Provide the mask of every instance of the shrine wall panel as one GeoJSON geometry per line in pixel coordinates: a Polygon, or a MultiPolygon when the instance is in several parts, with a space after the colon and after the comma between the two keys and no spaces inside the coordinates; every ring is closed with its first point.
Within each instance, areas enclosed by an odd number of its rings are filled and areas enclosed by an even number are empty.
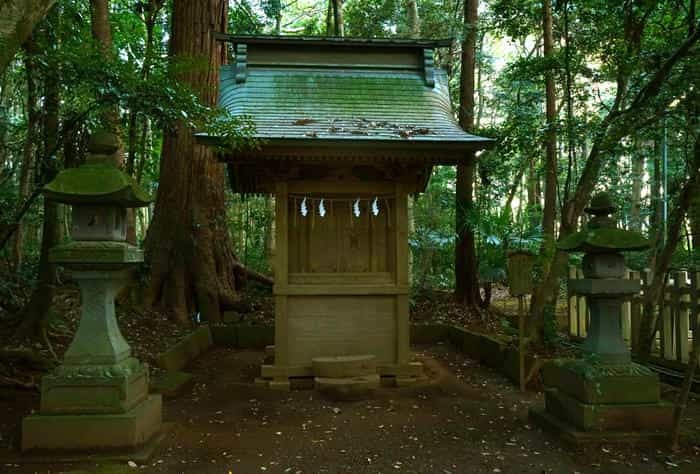
{"type": "Polygon", "coordinates": [[[393,199],[377,199],[377,216],[372,211],[372,196],[364,196],[357,205],[358,217],[355,213],[353,198],[324,201],[325,216],[321,216],[319,211],[320,197],[309,197],[306,202],[306,217],[300,210],[303,198],[289,199],[289,273],[296,273],[395,273],[395,234],[393,214],[393,199]]]}
{"type": "Polygon", "coordinates": [[[374,354],[379,363],[392,364],[396,362],[396,340],[397,336],[396,317],[396,296],[289,296],[287,305],[288,317],[289,365],[310,365],[313,357],[335,355],[333,356],[368,354],[374,354]]]}

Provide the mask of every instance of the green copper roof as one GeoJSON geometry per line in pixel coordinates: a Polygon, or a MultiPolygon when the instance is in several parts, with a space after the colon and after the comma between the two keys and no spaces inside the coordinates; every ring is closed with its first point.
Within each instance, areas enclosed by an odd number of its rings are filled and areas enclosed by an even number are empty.
{"type": "Polygon", "coordinates": [[[150,197],[132,178],[109,163],[86,163],[77,168],[70,168],[62,171],[49,183],[44,187],[43,192],[48,198],[65,204],[106,205],[128,207],[142,207],[148,205],[150,197]]]}
{"type": "Polygon", "coordinates": [[[246,115],[252,119],[256,127],[256,137],[274,143],[286,142],[312,145],[336,142],[351,142],[355,144],[385,144],[402,146],[410,143],[430,146],[477,150],[486,147],[492,140],[465,133],[456,122],[450,100],[445,71],[435,70],[435,86],[428,86],[422,69],[408,70],[376,67],[300,66],[251,65],[247,70],[245,80],[236,79],[236,66],[226,66],[221,71],[220,105],[236,116],[246,115]]]}

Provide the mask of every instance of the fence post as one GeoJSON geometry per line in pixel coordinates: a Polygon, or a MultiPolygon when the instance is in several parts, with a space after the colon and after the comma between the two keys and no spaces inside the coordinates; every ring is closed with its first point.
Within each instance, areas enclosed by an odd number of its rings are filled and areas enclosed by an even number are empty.
{"type": "MultiPolygon", "coordinates": [[[[623,302],[621,309],[621,323],[622,335],[624,340],[629,347],[631,344],[631,298],[623,302]]],[[[632,273],[630,270],[626,270],[624,279],[632,279],[632,273]]]]}
{"type": "Polygon", "coordinates": [[[688,362],[691,348],[689,339],[690,314],[689,310],[690,294],[689,296],[688,273],[684,271],[677,274],[678,279],[675,282],[674,287],[675,293],[677,297],[675,302],[677,319],[677,360],[686,363],[688,362]]]}
{"type": "MultiPolygon", "coordinates": [[[[571,291],[570,286],[567,282],[568,300],[569,330],[569,335],[578,337],[579,333],[577,296],[571,291]]],[[[576,279],[577,272],[576,267],[572,265],[573,266],[569,266],[568,273],[569,280],[576,279]]]]}
{"type": "MultiPolygon", "coordinates": [[[[585,296],[577,295],[577,300],[579,333],[580,337],[584,338],[587,337],[587,333],[589,325],[589,317],[587,303],[585,296]]],[[[577,269],[577,279],[583,279],[583,273],[582,269],[577,269]]]]}
{"type": "MultiPolygon", "coordinates": [[[[630,301],[630,341],[632,352],[635,353],[639,350],[639,333],[641,321],[641,301],[639,293],[638,295],[633,295],[630,301]]],[[[639,281],[641,278],[640,272],[635,271],[631,273],[631,279],[639,281]]]]}
{"type": "MultiPolygon", "coordinates": [[[[663,290],[662,306],[660,309],[662,320],[660,330],[661,328],[661,357],[667,360],[674,360],[675,356],[674,315],[672,309],[672,296],[673,288],[670,281],[664,285],[663,290]]],[[[677,275],[675,274],[670,277],[677,281],[677,275]]]]}
{"type": "MultiPolygon", "coordinates": [[[[689,315],[693,341],[695,341],[695,338],[700,337],[700,329],[699,325],[700,321],[700,304],[699,300],[700,294],[700,272],[693,272],[690,276],[690,289],[689,296],[690,300],[689,311],[689,315]]],[[[698,357],[700,361],[700,353],[698,357]]]]}

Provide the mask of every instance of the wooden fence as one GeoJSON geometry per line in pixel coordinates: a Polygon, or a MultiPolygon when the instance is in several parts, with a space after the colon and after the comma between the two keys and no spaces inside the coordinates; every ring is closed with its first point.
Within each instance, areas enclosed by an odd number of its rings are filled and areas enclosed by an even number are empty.
{"type": "MultiPolygon", "coordinates": [[[[663,305],[656,311],[660,311],[657,323],[658,332],[652,351],[654,358],[672,367],[678,367],[687,363],[691,352],[693,337],[700,337],[700,331],[696,330],[700,313],[700,272],[691,273],[680,271],[670,273],[664,292],[663,305]]],[[[640,272],[628,271],[625,278],[642,280],[642,292],[623,304],[621,321],[624,338],[634,353],[638,349],[640,324],[643,317],[642,302],[643,293],[651,279],[650,271],[640,272]]],[[[590,318],[585,297],[568,291],[569,336],[573,338],[585,338],[590,318]]],[[[582,270],[572,266],[569,270],[569,279],[583,279],[582,270]]]]}

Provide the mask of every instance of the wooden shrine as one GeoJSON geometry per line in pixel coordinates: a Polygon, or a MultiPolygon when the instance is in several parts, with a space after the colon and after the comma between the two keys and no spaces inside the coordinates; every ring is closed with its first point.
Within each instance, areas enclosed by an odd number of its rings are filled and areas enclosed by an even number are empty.
{"type": "MultiPolygon", "coordinates": [[[[485,148],[491,141],[465,133],[456,123],[450,100],[446,72],[434,67],[434,49],[449,45],[449,41],[332,39],[326,38],[240,36],[219,36],[233,46],[233,60],[221,72],[220,105],[236,116],[250,116],[261,144],[258,149],[225,154],[222,158],[228,164],[231,186],[236,193],[273,193],[276,201],[275,304],[276,308],[274,363],[262,366],[262,377],[281,389],[289,386],[288,378],[316,376],[315,359],[348,356],[369,356],[371,369],[379,375],[405,380],[420,374],[420,364],[413,364],[409,346],[409,302],[408,195],[424,191],[434,164],[458,164],[469,158],[468,152],[485,148]]],[[[219,138],[199,134],[201,143],[215,144],[219,138]]]]}

